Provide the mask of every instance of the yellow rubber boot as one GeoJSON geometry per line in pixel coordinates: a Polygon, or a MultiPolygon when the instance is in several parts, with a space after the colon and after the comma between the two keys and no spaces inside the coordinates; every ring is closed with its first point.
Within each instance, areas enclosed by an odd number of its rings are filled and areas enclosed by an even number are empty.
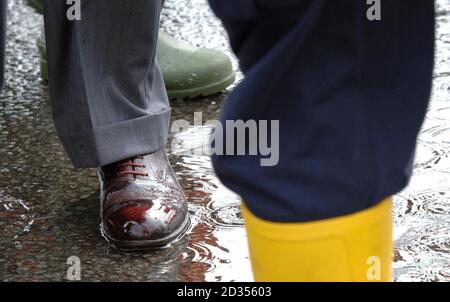
{"type": "Polygon", "coordinates": [[[246,224],[250,254],[255,281],[294,281],[317,282],[337,281],[341,282],[350,281],[391,281],[391,268],[393,247],[392,234],[392,199],[388,198],[371,208],[357,213],[325,220],[302,223],[275,223],[260,219],[253,214],[243,205],[243,213],[246,224]]]}

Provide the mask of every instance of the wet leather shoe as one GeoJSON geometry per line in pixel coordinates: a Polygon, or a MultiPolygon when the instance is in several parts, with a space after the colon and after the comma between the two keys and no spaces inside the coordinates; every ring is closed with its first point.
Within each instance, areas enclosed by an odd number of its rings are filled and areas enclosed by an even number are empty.
{"type": "Polygon", "coordinates": [[[164,150],[151,154],[137,157],[105,166],[99,169],[101,209],[102,223],[101,227],[103,235],[110,243],[120,248],[148,248],[164,246],[182,236],[189,226],[189,218],[187,208],[187,201],[171,167],[164,150]]]}

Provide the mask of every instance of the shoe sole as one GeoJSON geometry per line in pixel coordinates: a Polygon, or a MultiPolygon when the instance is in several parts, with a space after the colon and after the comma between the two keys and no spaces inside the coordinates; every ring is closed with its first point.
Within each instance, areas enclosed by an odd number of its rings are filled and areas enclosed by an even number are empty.
{"type": "Polygon", "coordinates": [[[191,89],[173,90],[167,90],[168,97],[172,99],[176,98],[183,99],[190,99],[202,96],[207,96],[215,94],[221,92],[234,83],[235,79],[235,72],[229,75],[223,79],[207,85],[200,87],[191,89]]]}
{"type": "Polygon", "coordinates": [[[103,222],[100,226],[102,236],[106,239],[107,242],[111,244],[115,247],[119,249],[126,250],[137,250],[154,249],[163,248],[173,242],[180,240],[186,233],[189,228],[191,223],[190,216],[189,212],[188,212],[185,219],[178,229],[176,230],[168,236],[153,240],[119,240],[112,238],[105,233],[103,222]]]}

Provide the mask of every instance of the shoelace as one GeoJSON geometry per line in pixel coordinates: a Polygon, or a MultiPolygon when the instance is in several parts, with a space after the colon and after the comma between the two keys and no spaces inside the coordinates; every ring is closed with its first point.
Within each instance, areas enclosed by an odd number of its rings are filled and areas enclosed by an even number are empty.
{"type": "MultiPolygon", "coordinates": [[[[143,168],[147,167],[144,164],[140,163],[135,163],[134,160],[135,158],[133,158],[122,162],[118,164],[118,168],[128,168],[130,169],[119,171],[117,174],[118,177],[126,175],[139,176],[148,176],[148,173],[140,171],[136,171],[135,168],[143,168]]],[[[135,159],[143,159],[143,157],[139,156],[135,159]]]]}

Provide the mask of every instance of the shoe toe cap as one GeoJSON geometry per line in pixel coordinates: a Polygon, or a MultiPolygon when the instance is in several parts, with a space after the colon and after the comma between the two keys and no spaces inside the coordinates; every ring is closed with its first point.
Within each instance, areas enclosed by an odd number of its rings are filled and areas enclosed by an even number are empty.
{"type": "Polygon", "coordinates": [[[174,234],[182,225],[185,220],[187,213],[186,209],[179,207],[156,205],[150,201],[141,201],[139,202],[131,202],[109,213],[104,220],[104,231],[106,231],[108,236],[116,240],[136,241],[143,240],[158,240],[174,234]]]}

